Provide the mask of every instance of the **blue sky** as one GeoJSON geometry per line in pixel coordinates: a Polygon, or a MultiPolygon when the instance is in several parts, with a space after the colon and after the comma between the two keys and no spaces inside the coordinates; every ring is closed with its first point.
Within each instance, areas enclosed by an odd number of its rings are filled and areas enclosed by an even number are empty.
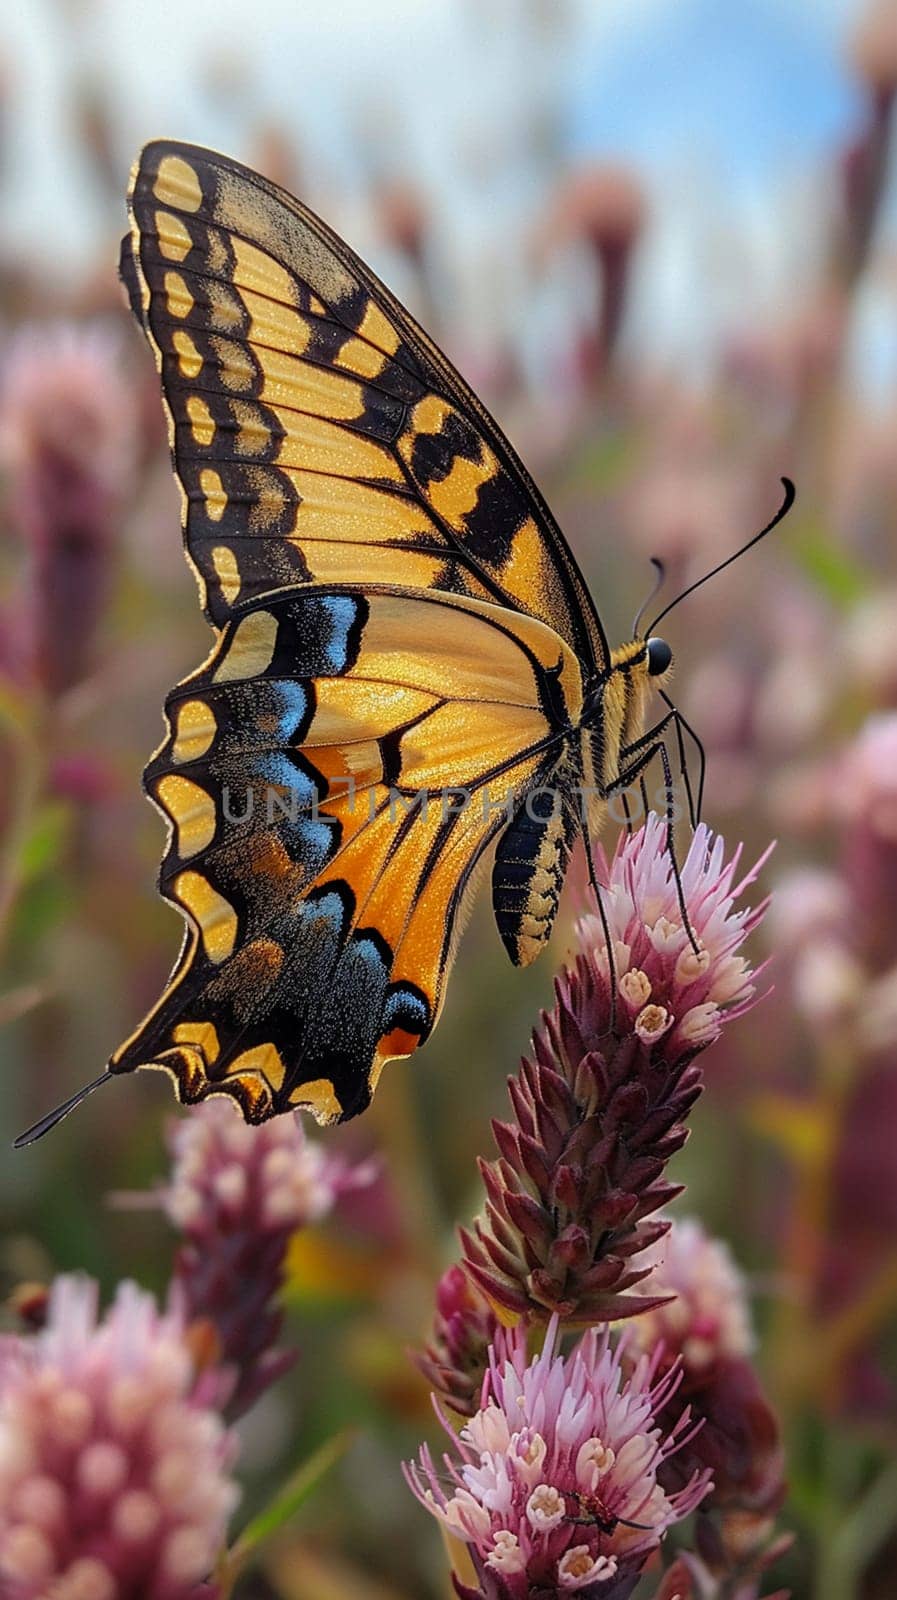
{"type": "MultiPolygon", "coordinates": [[[[858,103],[844,64],[843,39],[863,0],[380,0],[287,0],[144,0],[92,0],[77,9],[48,0],[3,9],[0,49],[15,71],[11,134],[2,199],[6,247],[40,261],[49,274],[85,270],[113,248],[124,209],[92,187],[71,132],[73,88],[79,76],[106,88],[125,186],[129,161],[145,139],[165,132],[250,157],[260,123],[278,123],[295,136],[302,151],[303,194],[390,276],[362,198],[364,167],[384,160],[425,185],[434,221],[432,249],[459,321],[470,328],[470,349],[518,329],[501,326],[520,303],[520,253],[512,247],[532,226],[540,175],[521,155],[532,135],[534,106],[568,155],[616,155],[636,166],[649,196],[651,221],[639,284],[636,322],[642,338],[674,360],[697,362],[733,320],[770,317],[811,271],[830,221],[833,163],[857,117],[858,103]],[[210,89],[211,69],[227,59],[233,72],[227,93],[210,89]],[[550,24],[560,11],[569,18],[566,32],[550,24]],[[79,19],[67,35],[64,17],[79,19]]],[[[545,290],[544,346],[571,290],[561,283],[545,290]]]]}
{"type": "Polygon", "coordinates": [[[783,0],[663,0],[641,5],[635,0],[627,18],[595,32],[575,74],[576,101],[571,120],[571,141],[576,150],[607,150],[661,168],[690,154],[720,170],[732,183],[753,185],[769,181],[778,166],[813,162],[833,147],[856,114],[856,96],[841,64],[839,42],[853,6],[783,0]]]}
{"type": "MultiPolygon", "coordinates": [[[[655,171],[692,160],[732,182],[773,183],[783,164],[812,164],[849,126],[853,94],[838,61],[838,40],[860,0],[567,0],[572,48],[547,35],[544,50],[526,44],[520,17],[537,7],[526,0],[383,0],[374,13],[367,0],[257,0],[248,11],[244,0],[141,0],[139,7],[99,0],[75,11],[78,27],[67,39],[58,22],[70,10],[49,0],[29,0],[29,6],[5,7],[0,40],[16,71],[14,150],[17,179],[8,224],[23,242],[45,237],[48,212],[59,207],[73,245],[88,218],[69,174],[66,98],[77,73],[107,81],[124,146],[164,130],[213,142],[240,141],[244,125],[268,112],[299,132],[315,166],[349,182],[361,124],[387,112],[399,129],[410,169],[419,164],[432,183],[453,185],[459,132],[501,147],[512,135],[518,110],[535,96],[561,103],[571,150],[618,153],[655,171]],[[245,73],[243,105],[214,105],[202,86],[208,62],[233,54],[245,73]]],[[[541,0],[548,11],[563,0],[541,0]]]]}

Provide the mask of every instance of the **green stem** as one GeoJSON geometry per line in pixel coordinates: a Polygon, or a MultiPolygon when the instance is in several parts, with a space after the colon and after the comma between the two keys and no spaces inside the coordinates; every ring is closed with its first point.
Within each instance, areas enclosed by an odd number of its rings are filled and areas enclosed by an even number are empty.
{"type": "Polygon", "coordinates": [[[1,699],[0,710],[12,749],[9,821],[0,856],[0,958],[10,935],[14,912],[23,884],[23,863],[25,851],[44,784],[45,772],[45,719],[42,709],[26,703],[14,702],[8,694],[1,699]]]}
{"type": "Polygon", "coordinates": [[[820,1519],[821,1526],[814,1600],[857,1600],[860,1580],[869,1563],[897,1525],[897,1461],[887,1466],[846,1517],[839,1520],[833,1516],[820,1519]]]}
{"type": "Polygon", "coordinates": [[[352,1430],[345,1430],[324,1443],[286,1482],[268,1507],[252,1519],[224,1558],[216,1576],[222,1600],[228,1600],[241,1573],[254,1558],[262,1545],[287,1523],[316,1490],[323,1478],[343,1456],[353,1437],[352,1430]]]}

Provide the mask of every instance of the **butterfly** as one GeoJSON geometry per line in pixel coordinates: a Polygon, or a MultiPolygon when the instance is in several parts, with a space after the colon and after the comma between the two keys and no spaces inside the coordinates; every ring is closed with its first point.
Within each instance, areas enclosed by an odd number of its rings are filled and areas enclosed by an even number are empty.
{"type": "Polygon", "coordinates": [[[324,1124],[351,1118],[368,1106],[386,1060],[410,1055],[428,1038],[439,1015],[464,913],[492,844],[492,907],[510,960],[526,967],[547,943],[575,839],[600,829],[608,802],[660,758],[671,783],[665,735],[692,731],[668,698],[660,720],[645,728],[650,691],[665,685],[673,658],[665,640],[639,631],[613,651],[576,562],[546,503],[503,433],[445,356],[351,249],[303,205],[250,169],[195,146],[159,140],[146,146],[132,174],[120,273],[159,370],[189,563],[215,636],[209,658],[166,698],[166,736],[145,770],[145,790],[169,825],[159,890],[186,920],[184,947],[160,999],[97,1080],[21,1137],[36,1138],[109,1076],[148,1066],[167,1070],[183,1103],[230,1094],[250,1123],[303,1107],[324,1124]]]}

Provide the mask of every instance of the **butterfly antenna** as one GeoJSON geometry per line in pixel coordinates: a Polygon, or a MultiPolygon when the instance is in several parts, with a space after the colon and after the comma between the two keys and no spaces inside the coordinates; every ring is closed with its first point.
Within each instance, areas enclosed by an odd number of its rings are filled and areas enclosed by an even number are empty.
{"type": "Polygon", "coordinates": [[[113,1075],[105,1070],[101,1075],[81,1089],[69,1099],[39,1120],[14,1140],[13,1148],[18,1149],[23,1148],[41,1138],[53,1128],[78,1106],[95,1090],[113,1075]]]}
{"type": "Polygon", "coordinates": [[[653,602],[663,585],[666,575],[666,568],[664,562],[656,556],[649,559],[656,572],[655,580],[649,592],[643,601],[636,614],[632,626],[632,639],[639,638],[639,626],[642,618],[649,605],[653,602]]]}
{"type": "Polygon", "coordinates": [[[790,510],[796,497],[795,486],[790,478],[784,477],[780,480],[786,490],[781,506],[771,521],[740,548],[689,586],[655,617],[647,631],[649,635],[653,633],[658,624],[675,606],[729,566],[769,534],[780,523],[790,510]]]}

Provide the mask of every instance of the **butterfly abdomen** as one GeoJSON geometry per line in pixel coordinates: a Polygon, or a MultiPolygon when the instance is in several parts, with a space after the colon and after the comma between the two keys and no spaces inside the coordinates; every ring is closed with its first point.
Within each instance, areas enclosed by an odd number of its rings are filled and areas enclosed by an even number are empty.
{"type": "Polygon", "coordinates": [[[575,829],[575,820],[570,798],[555,778],[550,785],[532,790],[500,839],[495,856],[492,881],[493,905],[498,931],[514,965],[528,966],[540,953],[550,935],[559,904],[575,829]]]}

